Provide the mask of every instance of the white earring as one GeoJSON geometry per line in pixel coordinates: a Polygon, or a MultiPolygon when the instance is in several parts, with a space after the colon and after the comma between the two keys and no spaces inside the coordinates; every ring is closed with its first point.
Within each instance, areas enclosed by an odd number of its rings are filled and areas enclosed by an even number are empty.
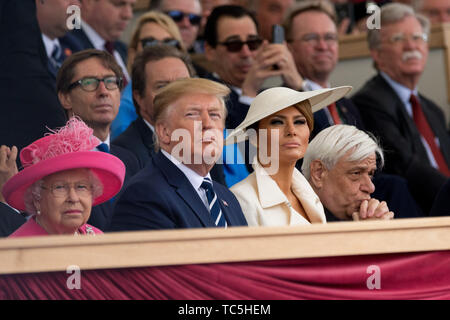
{"type": "Polygon", "coordinates": [[[40,215],[41,214],[40,210],[37,210],[37,215],[40,215]]]}

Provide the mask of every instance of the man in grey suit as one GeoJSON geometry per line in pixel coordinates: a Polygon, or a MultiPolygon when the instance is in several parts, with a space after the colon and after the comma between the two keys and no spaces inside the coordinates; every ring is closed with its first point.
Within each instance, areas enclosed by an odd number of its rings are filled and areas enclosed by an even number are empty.
{"type": "Polygon", "coordinates": [[[446,129],[444,114],[438,106],[418,92],[418,83],[425,67],[428,55],[428,43],[429,23],[426,18],[415,13],[411,6],[395,3],[383,6],[381,10],[381,28],[369,30],[368,37],[369,46],[378,74],[368,81],[352,98],[359,109],[366,127],[381,139],[381,144],[386,152],[386,171],[404,176],[408,181],[411,192],[424,211],[428,213],[436,195],[450,174],[450,138],[446,129]]]}

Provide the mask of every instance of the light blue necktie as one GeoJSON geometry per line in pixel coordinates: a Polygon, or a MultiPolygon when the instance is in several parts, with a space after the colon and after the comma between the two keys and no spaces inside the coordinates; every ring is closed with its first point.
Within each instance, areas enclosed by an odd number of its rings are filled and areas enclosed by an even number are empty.
{"type": "Polygon", "coordinates": [[[211,215],[214,221],[216,226],[221,227],[227,228],[227,223],[222,213],[218,199],[216,194],[213,189],[212,181],[208,178],[205,178],[202,183],[201,186],[206,192],[208,202],[211,215]]]}

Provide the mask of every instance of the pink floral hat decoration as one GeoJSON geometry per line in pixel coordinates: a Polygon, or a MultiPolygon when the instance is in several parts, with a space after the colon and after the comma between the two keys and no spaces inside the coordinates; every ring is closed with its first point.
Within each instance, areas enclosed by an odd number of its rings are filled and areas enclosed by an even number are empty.
{"type": "Polygon", "coordinates": [[[66,126],[47,134],[21,150],[20,157],[24,169],[19,172],[6,182],[2,191],[7,203],[18,210],[25,211],[24,197],[27,190],[33,183],[51,174],[67,170],[82,168],[91,169],[103,186],[103,192],[93,200],[93,205],[97,205],[110,199],[119,192],[123,184],[125,173],[125,167],[122,161],[113,155],[104,152],[94,151],[94,148],[102,142],[93,135],[93,131],[81,120],[75,117],[67,122],[66,126]]]}

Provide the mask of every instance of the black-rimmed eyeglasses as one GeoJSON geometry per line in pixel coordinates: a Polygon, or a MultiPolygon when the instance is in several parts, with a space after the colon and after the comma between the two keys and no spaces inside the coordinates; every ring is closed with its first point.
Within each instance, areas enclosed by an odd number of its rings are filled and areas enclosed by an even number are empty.
{"type": "Polygon", "coordinates": [[[181,22],[184,18],[186,16],[188,17],[190,24],[196,26],[200,24],[201,20],[201,16],[196,14],[191,13],[187,13],[177,10],[169,10],[171,11],[166,11],[165,14],[166,14],[172,18],[175,22],[181,22]]]}
{"type": "Polygon", "coordinates": [[[255,38],[251,39],[246,40],[248,41],[234,40],[230,40],[223,42],[218,42],[219,45],[224,45],[229,52],[237,52],[241,51],[244,45],[247,45],[250,51],[254,51],[258,49],[261,45],[263,41],[261,38],[255,38]]]}
{"type": "Polygon", "coordinates": [[[114,76],[110,76],[101,79],[93,77],[87,77],[74,82],[74,83],[70,84],[68,88],[69,91],[76,87],[76,86],[80,86],[82,90],[89,92],[96,91],[99,86],[99,82],[103,82],[107,90],[114,90],[118,88],[121,88],[122,82],[122,78],[114,76]]]}

